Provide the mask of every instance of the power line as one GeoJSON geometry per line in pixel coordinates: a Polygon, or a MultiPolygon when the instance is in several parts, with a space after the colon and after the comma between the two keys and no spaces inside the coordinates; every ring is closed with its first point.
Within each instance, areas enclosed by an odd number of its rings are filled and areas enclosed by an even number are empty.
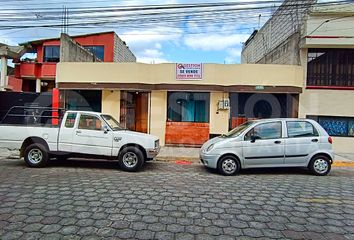
{"type": "MultiPolygon", "coordinates": [[[[171,22],[184,22],[186,23],[191,22],[212,21],[217,18],[216,14],[219,14],[221,17],[225,16],[237,13],[242,13],[253,10],[267,10],[269,6],[256,7],[238,8],[197,10],[192,12],[188,11],[180,12],[163,12],[159,11],[143,13],[139,11],[146,11],[145,7],[138,11],[130,9],[131,14],[115,15],[97,15],[97,11],[95,16],[88,16],[89,12],[87,10],[79,12],[71,11],[71,19],[74,21],[69,25],[72,26],[83,25],[81,26],[89,25],[96,26],[102,24],[119,23],[121,24],[125,22],[138,23],[143,21],[148,22],[164,21],[171,22]],[[210,17],[205,17],[205,13],[211,13],[210,17]],[[78,21],[80,20],[87,20],[84,22],[78,21]],[[189,19],[183,19],[187,17],[189,19]]],[[[0,18],[0,21],[8,24],[5,25],[0,25],[0,28],[7,29],[18,28],[41,27],[58,27],[58,24],[49,22],[52,21],[59,20],[57,16],[51,17],[43,17],[36,22],[47,22],[50,24],[42,24],[22,25],[24,24],[12,25],[7,23],[13,21],[22,22],[31,21],[31,19],[15,18],[0,18]]],[[[103,9],[103,13],[107,13],[117,12],[117,9],[109,9],[111,10],[103,9]]],[[[304,5],[300,7],[308,8],[309,7],[304,5]]],[[[239,19],[240,15],[233,18],[239,19]]],[[[327,6],[330,3],[326,3],[327,6]]],[[[203,6],[207,6],[204,3],[203,6]]]]}

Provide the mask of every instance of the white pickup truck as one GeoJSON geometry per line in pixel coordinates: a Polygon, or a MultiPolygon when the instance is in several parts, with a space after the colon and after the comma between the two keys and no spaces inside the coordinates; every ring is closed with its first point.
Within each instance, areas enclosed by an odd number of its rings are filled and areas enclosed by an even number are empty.
{"type": "Polygon", "coordinates": [[[112,116],[95,112],[81,111],[66,111],[62,119],[60,127],[24,126],[0,125],[0,148],[15,149],[19,150],[27,165],[31,167],[44,167],[51,157],[64,158],[73,157],[98,158],[102,159],[117,160],[122,169],[128,171],[138,171],[143,165],[145,161],[151,160],[160,152],[159,139],[152,135],[130,131],[122,128],[116,120],[112,116]]]}

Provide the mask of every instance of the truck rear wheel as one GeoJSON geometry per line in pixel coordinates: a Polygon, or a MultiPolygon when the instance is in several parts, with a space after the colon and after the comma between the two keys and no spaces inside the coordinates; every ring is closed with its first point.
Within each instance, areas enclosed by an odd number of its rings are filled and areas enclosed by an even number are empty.
{"type": "Polygon", "coordinates": [[[144,163],[144,156],[140,149],[136,147],[130,146],[129,147],[125,147],[120,153],[118,158],[120,167],[124,170],[126,171],[135,172],[139,170],[140,170],[144,163]]]}
{"type": "Polygon", "coordinates": [[[26,163],[29,167],[43,167],[47,164],[49,157],[49,155],[46,149],[43,145],[38,143],[34,143],[26,147],[24,154],[24,159],[26,163]]]}

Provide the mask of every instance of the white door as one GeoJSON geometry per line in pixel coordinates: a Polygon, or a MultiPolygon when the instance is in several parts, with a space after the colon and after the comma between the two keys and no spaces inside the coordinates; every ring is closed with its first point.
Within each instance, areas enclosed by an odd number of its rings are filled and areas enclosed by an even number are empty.
{"type": "Polygon", "coordinates": [[[282,138],[282,121],[277,121],[275,122],[271,122],[258,124],[247,133],[244,138],[243,145],[243,152],[244,162],[246,167],[276,167],[283,166],[284,162],[284,141],[282,138]]]}
{"type": "Polygon", "coordinates": [[[311,123],[306,121],[302,121],[286,121],[287,130],[287,134],[288,138],[285,139],[285,164],[289,166],[307,166],[309,158],[312,153],[316,152],[319,148],[319,135],[317,131],[311,123]]]}
{"type": "Polygon", "coordinates": [[[65,123],[61,125],[59,133],[58,146],[58,151],[68,152],[72,152],[72,143],[74,131],[75,124],[77,116],[77,113],[68,113],[66,119],[65,118],[65,123]]]}
{"type": "Polygon", "coordinates": [[[79,118],[79,122],[76,129],[74,130],[72,152],[85,154],[89,154],[107,156],[111,156],[112,154],[113,133],[111,131],[105,132],[103,128],[102,120],[95,115],[85,114],[80,114],[79,118]]]}

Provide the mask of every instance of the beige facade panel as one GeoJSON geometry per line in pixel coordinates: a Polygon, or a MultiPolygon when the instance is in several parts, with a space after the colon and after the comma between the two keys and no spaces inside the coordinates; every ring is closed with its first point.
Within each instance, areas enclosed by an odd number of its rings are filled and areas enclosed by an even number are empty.
{"type": "Polygon", "coordinates": [[[149,133],[158,137],[159,137],[160,141],[160,145],[163,146],[165,145],[165,132],[166,128],[167,106],[167,91],[151,91],[150,100],[151,104],[150,113],[150,120],[149,118],[150,125],[150,129],[149,133]]]}
{"type": "Polygon", "coordinates": [[[344,13],[336,16],[323,15],[325,16],[309,16],[306,23],[305,44],[306,45],[302,47],[311,48],[322,47],[333,48],[354,48],[354,27],[353,29],[354,16],[348,17],[344,13]],[[328,22],[325,21],[329,19],[333,19],[328,22]],[[339,18],[336,21],[335,18],[339,18]]]}
{"type": "MultiPolygon", "coordinates": [[[[347,90],[304,90],[304,93],[300,95],[299,113],[299,117],[304,118],[308,115],[323,116],[350,117],[354,117],[354,96],[353,91],[347,90]]],[[[333,137],[333,148],[336,153],[348,153],[353,152],[353,142],[354,138],[350,137],[333,137]]]]}
{"type": "Polygon", "coordinates": [[[303,88],[303,69],[299,66],[282,65],[282,66],[277,65],[243,64],[232,65],[212,64],[203,64],[203,80],[176,80],[175,64],[154,64],[132,63],[59,63],[57,73],[57,83],[88,83],[92,85],[103,83],[119,83],[160,84],[207,85],[230,86],[236,85],[253,86],[261,85],[264,86],[289,86],[303,88]]]}
{"type": "Polygon", "coordinates": [[[210,134],[224,134],[228,132],[229,124],[229,122],[230,110],[218,110],[218,101],[221,100],[230,98],[228,93],[216,92],[211,92],[210,95],[210,134]]]}
{"type": "Polygon", "coordinates": [[[306,117],[306,115],[314,115],[333,116],[337,116],[354,117],[354,106],[353,108],[354,100],[354,96],[353,91],[349,90],[308,90],[304,90],[304,93],[300,95],[299,114],[300,117],[306,117]]]}
{"type": "Polygon", "coordinates": [[[120,91],[118,90],[103,90],[102,93],[102,112],[105,113],[112,115],[118,122],[120,118],[120,91]]]}
{"type": "Polygon", "coordinates": [[[353,138],[343,137],[332,137],[333,141],[333,148],[335,152],[335,153],[339,154],[348,153],[353,153],[353,138]]]}

